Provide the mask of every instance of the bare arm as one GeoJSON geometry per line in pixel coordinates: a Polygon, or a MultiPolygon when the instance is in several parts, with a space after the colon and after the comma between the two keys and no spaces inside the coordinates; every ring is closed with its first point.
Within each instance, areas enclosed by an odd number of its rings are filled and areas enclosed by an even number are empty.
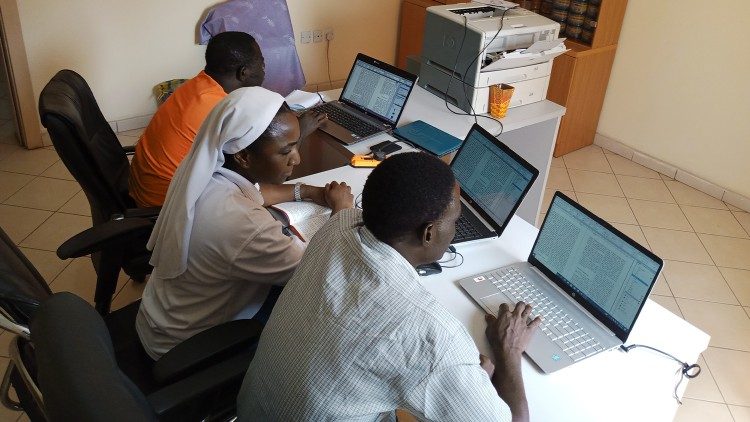
{"type": "MultiPolygon", "coordinates": [[[[264,206],[268,206],[280,203],[294,201],[294,196],[293,192],[294,188],[294,184],[274,184],[260,183],[260,191],[264,200],[264,206]]],[[[329,206],[325,200],[324,192],[325,188],[321,187],[302,184],[300,193],[303,200],[309,200],[323,206],[329,206]]]]}
{"type": "Polygon", "coordinates": [[[499,395],[510,407],[513,422],[529,422],[529,410],[523,380],[521,368],[522,354],[529,342],[532,335],[541,322],[538,317],[529,323],[526,322],[531,312],[531,306],[519,301],[512,312],[507,304],[502,304],[499,309],[498,319],[491,315],[486,315],[487,326],[486,333],[495,358],[495,370],[492,378],[492,382],[499,395]]]}

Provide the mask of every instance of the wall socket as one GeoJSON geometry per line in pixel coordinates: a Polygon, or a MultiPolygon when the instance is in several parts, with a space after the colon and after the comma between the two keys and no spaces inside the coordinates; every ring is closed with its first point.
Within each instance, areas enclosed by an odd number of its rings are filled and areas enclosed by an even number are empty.
{"type": "Polygon", "coordinates": [[[313,38],[312,31],[307,30],[309,31],[302,31],[300,35],[300,40],[301,44],[307,44],[311,43],[313,38]]]}
{"type": "Polygon", "coordinates": [[[300,43],[303,44],[315,43],[319,43],[325,40],[330,41],[334,39],[334,29],[328,28],[324,30],[315,29],[317,30],[305,30],[300,33],[300,43]]]}

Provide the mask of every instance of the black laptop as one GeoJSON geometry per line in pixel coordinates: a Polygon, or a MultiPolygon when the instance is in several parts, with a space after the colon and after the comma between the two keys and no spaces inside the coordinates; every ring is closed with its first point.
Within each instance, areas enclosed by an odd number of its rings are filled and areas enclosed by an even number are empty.
{"type": "Polygon", "coordinates": [[[453,244],[500,236],[539,174],[538,170],[495,137],[478,125],[474,124],[452,162],[451,167],[461,189],[462,213],[456,224],[456,233],[453,244]]]}
{"type": "Polygon", "coordinates": [[[395,128],[417,79],[415,75],[373,58],[360,53],[356,58],[339,100],[326,103],[315,108],[316,111],[328,113],[328,120],[319,128],[345,144],[352,144],[372,137],[395,128]]]}

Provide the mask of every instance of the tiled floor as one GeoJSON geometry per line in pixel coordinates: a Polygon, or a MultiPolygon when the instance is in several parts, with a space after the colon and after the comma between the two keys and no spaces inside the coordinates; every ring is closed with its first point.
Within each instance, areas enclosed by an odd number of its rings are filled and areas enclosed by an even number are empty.
{"type": "MultiPolygon", "coordinates": [[[[676,420],[681,422],[698,421],[723,421],[750,422],[750,234],[750,215],[718,200],[621,157],[592,146],[553,160],[543,210],[556,189],[562,190],[665,259],[666,263],[664,274],[655,288],[652,298],[673,312],[712,335],[710,347],[702,356],[703,375],[690,383],[676,420]]],[[[61,262],[53,253],[61,242],[90,225],[88,205],[85,197],[50,147],[28,152],[15,146],[0,144],[0,224],[46,278],[53,291],[70,290],[90,301],[95,275],[87,258],[61,262]]],[[[122,277],[113,307],[120,307],[138,298],[144,287],[122,277]]],[[[0,335],[0,367],[4,368],[7,361],[7,344],[11,337],[7,332],[0,335]]],[[[121,142],[131,144],[137,140],[140,130],[120,134],[121,142]]],[[[0,420],[13,420],[24,415],[6,411],[0,405],[0,420]]]]}

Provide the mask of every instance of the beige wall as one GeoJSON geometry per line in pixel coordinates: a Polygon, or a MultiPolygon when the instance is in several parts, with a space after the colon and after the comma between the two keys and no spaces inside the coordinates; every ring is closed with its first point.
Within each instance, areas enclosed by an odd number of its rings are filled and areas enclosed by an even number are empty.
{"type": "MultiPolygon", "coordinates": [[[[218,2],[214,0],[134,0],[124,1],[78,0],[57,1],[41,0],[18,0],[19,11],[34,93],[37,97],[48,80],[60,69],[69,68],[80,72],[91,87],[107,120],[117,120],[154,113],[155,105],[151,90],[157,82],[178,77],[191,77],[203,68],[204,47],[195,44],[196,26],[205,9],[218,2]]],[[[333,80],[344,79],[358,50],[392,62],[395,57],[399,0],[287,0],[296,34],[305,29],[335,29],[335,38],[331,43],[331,76],[333,80]]],[[[325,54],[325,42],[298,46],[308,83],[327,82],[325,54]]]]}
{"type": "Polygon", "coordinates": [[[750,3],[742,0],[732,0],[709,4],[696,0],[629,0],[618,49],[598,129],[602,134],[732,191],[750,197],[750,50],[747,44],[747,33],[750,29],[750,3]]]}

